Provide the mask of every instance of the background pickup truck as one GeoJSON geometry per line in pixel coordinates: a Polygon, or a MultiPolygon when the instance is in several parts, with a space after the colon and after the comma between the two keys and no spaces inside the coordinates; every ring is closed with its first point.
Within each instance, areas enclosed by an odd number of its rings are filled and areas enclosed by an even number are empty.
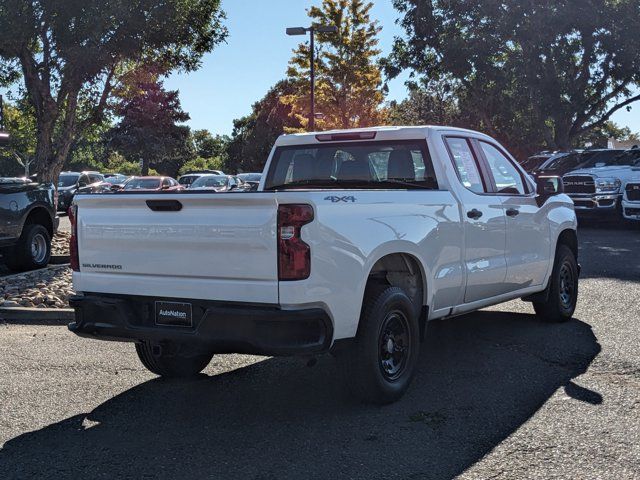
{"type": "Polygon", "coordinates": [[[454,316],[516,298],[532,301],[537,314],[551,321],[567,321],[575,311],[578,289],[576,218],[571,200],[561,192],[561,178],[539,178],[536,184],[498,143],[482,133],[445,127],[386,128],[280,136],[269,158],[257,192],[229,194],[189,191],[153,194],[118,193],[107,196],[78,195],[72,208],[72,260],[74,288],[79,294],[71,300],[77,318],[68,328],[83,337],[135,342],[138,355],[147,369],[164,376],[188,376],[202,371],[215,353],[312,356],[326,352],[335,354],[349,389],[365,402],[387,403],[398,399],[409,386],[428,321],[454,316]]]}
{"type": "Polygon", "coordinates": [[[11,270],[18,271],[30,270],[44,267],[48,264],[51,253],[51,240],[57,228],[57,221],[54,198],[56,193],[53,184],[44,185],[17,178],[0,178],[0,247],[1,259],[11,270]]]}

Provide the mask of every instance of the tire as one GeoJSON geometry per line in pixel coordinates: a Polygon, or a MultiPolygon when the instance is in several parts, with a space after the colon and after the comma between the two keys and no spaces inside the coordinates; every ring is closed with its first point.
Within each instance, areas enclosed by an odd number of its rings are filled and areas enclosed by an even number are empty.
{"type": "Polygon", "coordinates": [[[157,375],[175,378],[183,378],[192,377],[198,374],[208,365],[214,354],[196,354],[190,355],[185,346],[180,347],[174,344],[165,343],[161,344],[143,341],[135,344],[137,354],[141,362],[148,370],[157,375]]]}
{"type": "Polygon", "coordinates": [[[539,317],[552,322],[564,322],[571,319],[575,311],[578,295],[578,268],[577,261],[573,252],[570,248],[565,245],[559,245],[556,252],[553,271],[550,279],[548,299],[544,302],[533,302],[533,306],[536,313],[539,317]]]}
{"type": "Polygon", "coordinates": [[[347,387],[354,396],[365,403],[388,404],[398,400],[407,390],[414,375],[419,353],[419,326],[414,305],[402,289],[385,285],[374,285],[367,288],[365,296],[357,335],[352,344],[338,355],[341,370],[347,387]],[[395,355],[389,355],[391,350],[395,351],[395,355]]]}
{"type": "Polygon", "coordinates": [[[51,254],[51,238],[49,232],[43,225],[37,224],[26,224],[18,242],[7,254],[6,263],[9,268],[15,272],[33,270],[45,267],[49,262],[51,254]]]}

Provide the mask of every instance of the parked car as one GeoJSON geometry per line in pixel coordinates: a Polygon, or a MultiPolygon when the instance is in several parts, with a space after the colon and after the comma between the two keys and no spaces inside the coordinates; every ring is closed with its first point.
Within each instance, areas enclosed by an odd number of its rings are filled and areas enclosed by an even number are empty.
{"type": "Polygon", "coordinates": [[[622,186],[628,179],[635,175],[634,168],[640,167],[640,148],[628,150],[600,150],[577,169],[568,173],[563,176],[565,192],[572,198],[577,212],[587,214],[621,215],[621,208],[622,186]]]}
{"type": "Polygon", "coordinates": [[[133,177],[120,174],[105,174],[105,182],[110,183],[110,191],[118,191],[123,189],[127,181],[133,177]]]}
{"type": "Polygon", "coordinates": [[[136,191],[179,191],[185,188],[176,181],[176,180],[170,177],[162,176],[145,176],[141,177],[133,177],[125,183],[121,191],[127,192],[136,191]]]}
{"type": "Polygon", "coordinates": [[[564,152],[555,152],[543,151],[524,160],[521,165],[527,172],[531,173],[541,165],[550,159],[564,154],[564,152]]]}
{"type": "Polygon", "coordinates": [[[206,174],[203,175],[191,184],[190,190],[211,190],[217,192],[229,192],[239,187],[240,183],[233,176],[227,175],[222,175],[206,174]]]}
{"type": "Polygon", "coordinates": [[[262,177],[262,173],[242,173],[237,175],[240,180],[247,185],[243,190],[250,191],[255,191],[257,190],[262,177]]]}
{"type": "Polygon", "coordinates": [[[530,172],[532,175],[537,176],[556,175],[561,176],[580,167],[588,162],[593,157],[604,150],[588,150],[584,151],[567,152],[550,157],[549,159],[530,172]]]}
{"type": "Polygon", "coordinates": [[[78,193],[96,193],[105,192],[110,190],[110,185],[105,181],[105,177],[101,174],[97,172],[71,172],[67,171],[60,174],[58,181],[58,211],[66,211],[72,203],[74,196],[78,193]]]}
{"type": "Polygon", "coordinates": [[[219,175],[224,175],[223,171],[215,170],[205,170],[207,171],[190,172],[186,174],[179,177],[178,182],[186,188],[190,188],[193,182],[204,175],[208,174],[219,175]]]}
{"type": "Polygon", "coordinates": [[[280,136],[266,164],[266,180],[259,193],[221,195],[204,189],[162,196],[121,194],[102,197],[99,205],[88,196],[79,195],[72,210],[74,290],[79,293],[70,300],[77,318],[68,328],[82,337],[136,342],[137,356],[150,371],[165,376],[191,376],[203,370],[215,353],[312,356],[333,351],[351,391],[365,402],[388,403],[401,398],[414,376],[427,321],[451,317],[521,297],[532,303],[539,316],[550,321],[570,320],[577,302],[579,268],[575,213],[570,198],[559,192],[560,178],[532,180],[496,140],[474,131],[444,127],[378,128],[280,136]],[[109,232],[108,243],[97,232],[109,232]]]}
{"type": "Polygon", "coordinates": [[[2,257],[1,261],[14,271],[25,271],[44,267],[48,264],[51,253],[51,240],[58,226],[55,204],[55,188],[53,184],[38,184],[22,178],[0,178],[0,251],[2,257]]]}

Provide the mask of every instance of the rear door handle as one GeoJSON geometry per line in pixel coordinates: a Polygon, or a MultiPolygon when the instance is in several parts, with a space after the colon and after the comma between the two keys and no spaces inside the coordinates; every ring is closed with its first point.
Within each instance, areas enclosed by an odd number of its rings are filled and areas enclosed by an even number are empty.
{"type": "Polygon", "coordinates": [[[472,210],[467,212],[467,216],[468,218],[477,220],[483,216],[483,213],[480,211],[476,209],[472,209],[472,210]]]}
{"type": "Polygon", "coordinates": [[[515,217],[519,215],[519,210],[514,208],[511,208],[506,211],[506,215],[510,217],[515,217]]]}

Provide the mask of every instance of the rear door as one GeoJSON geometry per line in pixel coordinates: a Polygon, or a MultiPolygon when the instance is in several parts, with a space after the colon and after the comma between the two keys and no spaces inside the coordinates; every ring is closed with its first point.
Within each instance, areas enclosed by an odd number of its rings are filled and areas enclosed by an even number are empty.
{"type": "Polygon", "coordinates": [[[74,274],[74,282],[78,291],[173,298],[186,298],[276,304],[278,300],[277,246],[276,237],[277,204],[275,196],[267,194],[235,195],[207,194],[138,194],[134,193],[93,196],[77,196],[80,273],[74,274]]]}
{"type": "Polygon", "coordinates": [[[469,138],[456,136],[446,136],[445,141],[460,181],[465,188],[460,189],[465,236],[465,261],[467,281],[463,303],[469,303],[505,293],[506,261],[505,255],[506,235],[506,221],[501,199],[489,194],[490,188],[481,173],[480,164],[469,138]]]}
{"type": "Polygon", "coordinates": [[[477,144],[490,175],[492,193],[502,202],[506,217],[506,253],[507,271],[506,282],[509,292],[543,284],[548,270],[551,251],[550,238],[550,228],[546,209],[538,207],[533,187],[516,165],[498,145],[480,139],[477,144]]]}

